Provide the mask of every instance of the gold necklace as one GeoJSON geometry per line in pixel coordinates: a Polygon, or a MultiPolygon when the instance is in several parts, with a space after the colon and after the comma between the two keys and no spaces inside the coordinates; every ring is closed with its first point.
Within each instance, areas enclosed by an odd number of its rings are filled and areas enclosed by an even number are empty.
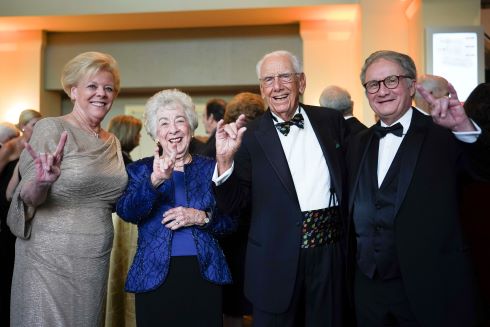
{"type": "Polygon", "coordinates": [[[87,131],[92,134],[98,139],[100,136],[100,126],[99,128],[99,132],[97,132],[91,128],[91,127],[84,124],[83,123],[77,116],[75,113],[72,113],[73,116],[77,122],[80,128],[85,129],[83,130],[87,131]]]}

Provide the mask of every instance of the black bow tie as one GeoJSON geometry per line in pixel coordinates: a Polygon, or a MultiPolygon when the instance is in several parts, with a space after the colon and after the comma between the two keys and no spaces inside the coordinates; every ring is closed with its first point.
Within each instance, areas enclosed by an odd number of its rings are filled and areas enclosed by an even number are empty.
{"type": "Polygon", "coordinates": [[[296,114],[295,114],[293,118],[289,121],[275,123],[275,126],[279,132],[286,136],[289,134],[290,128],[292,125],[296,125],[298,127],[302,129],[304,128],[304,119],[302,115],[303,114],[298,113],[296,114]]]}
{"type": "Polygon", "coordinates": [[[402,124],[398,122],[398,123],[388,127],[383,127],[379,125],[375,125],[374,128],[374,132],[376,136],[381,139],[382,138],[386,136],[386,134],[391,133],[399,137],[403,136],[403,128],[402,124]]]}

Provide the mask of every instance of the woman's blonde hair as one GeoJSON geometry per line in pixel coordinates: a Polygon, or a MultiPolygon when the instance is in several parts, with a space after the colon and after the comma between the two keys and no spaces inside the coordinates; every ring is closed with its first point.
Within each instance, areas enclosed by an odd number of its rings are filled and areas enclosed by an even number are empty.
{"type": "Polygon", "coordinates": [[[71,88],[77,85],[81,79],[87,76],[92,76],[101,71],[107,71],[113,75],[115,97],[119,93],[120,87],[120,74],[118,65],[115,59],[111,55],[98,52],[86,52],[78,55],[72,59],[64,66],[61,77],[61,84],[66,94],[71,98],[71,88]]]}
{"type": "Polygon", "coordinates": [[[37,118],[39,119],[43,117],[42,116],[38,111],[31,109],[26,109],[20,113],[19,118],[18,124],[15,126],[19,129],[22,130],[24,126],[28,124],[32,119],[37,118]]]}
{"type": "Polygon", "coordinates": [[[137,145],[137,138],[141,131],[142,127],[142,122],[134,116],[126,115],[119,115],[113,117],[110,121],[108,127],[108,131],[114,134],[120,141],[122,150],[127,152],[131,152],[137,145]]]}

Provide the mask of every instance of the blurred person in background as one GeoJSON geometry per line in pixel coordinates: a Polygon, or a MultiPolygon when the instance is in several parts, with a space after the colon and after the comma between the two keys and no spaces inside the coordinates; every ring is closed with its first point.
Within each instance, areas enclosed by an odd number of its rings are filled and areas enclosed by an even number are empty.
{"type": "Polygon", "coordinates": [[[22,111],[19,117],[19,121],[16,127],[22,132],[20,136],[12,139],[4,143],[0,151],[0,174],[3,170],[8,163],[18,159],[21,153],[24,148],[24,143],[29,141],[30,137],[31,137],[34,125],[42,118],[41,114],[37,111],[30,109],[22,111]]]}
{"type": "Polygon", "coordinates": [[[20,181],[20,178],[18,168],[18,160],[26,142],[28,143],[32,135],[33,129],[35,125],[43,116],[37,111],[30,109],[28,109],[21,112],[17,126],[22,132],[21,137],[15,138],[11,141],[6,144],[6,148],[12,148],[10,159],[13,159],[7,165],[11,167],[15,162],[14,169],[12,173],[10,173],[10,180],[8,183],[5,194],[7,201],[10,202],[14,191],[20,181]]]}
{"type": "MultiPolygon", "coordinates": [[[[436,99],[449,95],[448,81],[444,78],[440,76],[432,75],[428,74],[424,74],[418,77],[417,82],[432,95],[436,99]]],[[[427,101],[422,96],[419,91],[416,91],[414,98],[414,103],[417,108],[421,110],[427,114],[430,114],[431,107],[427,101]]]]}
{"type": "Polygon", "coordinates": [[[319,104],[323,107],[334,109],[342,113],[343,116],[346,121],[346,123],[349,133],[355,134],[367,128],[365,125],[360,122],[357,118],[353,116],[353,106],[354,104],[348,91],[340,87],[335,85],[331,85],[326,87],[322,92],[319,99],[319,104]]]}
{"type": "MultiPolygon", "coordinates": [[[[136,323],[135,318],[134,295],[135,294],[124,292],[124,281],[136,249],[137,229],[135,225],[123,221],[113,213],[114,235],[113,246],[110,264],[107,297],[105,326],[135,326],[136,323]]],[[[126,166],[133,161],[130,154],[132,150],[139,145],[141,136],[142,122],[134,116],[128,115],[117,115],[110,120],[108,126],[108,131],[114,134],[120,141],[123,159],[126,166]]]]}
{"type": "Polygon", "coordinates": [[[0,122],[0,148],[4,146],[2,145],[13,138],[20,136],[20,132],[14,124],[7,122],[0,122]]]}
{"type": "Polygon", "coordinates": [[[61,80],[64,91],[72,100],[73,108],[70,113],[63,116],[42,119],[37,123],[30,140],[20,158],[19,165],[21,180],[14,193],[7,220],[12,233],[17,236],[11,302],[11,326],[103,326],[109,263],[113,237],[113,228],[111,214],[114,204],[126,186],[127,179],[119,141],[114,135],[102,129],[101,123],[110,109],[119,91],[120,81],[118,64],[112,56],[97,52],[85,52],[71,59],[63,68],[61,80]]]}
{"type": "Polygon", "coordinates": [[[141,134],[142,124],[140,120],[133,116],[129,115],[119,115],[113,117],[110,121],[108,127],[108,131],[114,134],[119,140],[121,144],[121,148],[124,160],[125,166],[133,161],[130,155],[130,152],[139,145],[141,134]]]}
{"type": "Polygon", "coordinates": [[[18,167],[18,163],[20,155],[24,147],[25,142],[29,142],[34,125],[41,119],[41,114],[37,111],[29,109],[21,112],[19,116],[19,123],[15,126],[8,123],[2,123],[1,128],[4,139],[1,140],[3,145],[0,151],[1,170],[0,175],[0,216],[1,220],[0,231],[0,262],[2,267],[0,271],[0,325],[9,327],[10,307],[10,297],[15,254],[15,237],[11,232],[6,223],[7,215],[10,204],[11,195],[9,193],[11,188],[15,188],[19,180],[18,167]],[[18,133],[22,130],[22,134],[18,133]]]}
{"type": "Polygon", "coordinates": [[[206,104],[205,112],[203,116],[203,120],[204,126],[206,132],[209,136],[207,142],[195,153],[198,153],[210,157],[214,159],[216,156],[216,150],[215,146],[216,140],[216,136],[215,138],[217,123],[224,117],[226,106],[226,101],[222,99],[218,98],[214,98],[209,100],[206,104]]]}

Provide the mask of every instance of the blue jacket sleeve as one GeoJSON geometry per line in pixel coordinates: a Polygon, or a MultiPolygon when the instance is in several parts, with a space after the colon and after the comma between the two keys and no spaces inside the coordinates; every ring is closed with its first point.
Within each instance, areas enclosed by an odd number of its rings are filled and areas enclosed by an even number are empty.
{"type": "Polygon", "coordinates": [[[152,158],[145,158],[127,166],[128,182],[126,189],[123,194],[119,199],[116,205],[116,212],[123,220],[137,224],[150,216],[155,204],[159,199],[161,202],[170,186],[170,181],[166,181],[157,188],[155,189],[151,183],[152,158]]]}

